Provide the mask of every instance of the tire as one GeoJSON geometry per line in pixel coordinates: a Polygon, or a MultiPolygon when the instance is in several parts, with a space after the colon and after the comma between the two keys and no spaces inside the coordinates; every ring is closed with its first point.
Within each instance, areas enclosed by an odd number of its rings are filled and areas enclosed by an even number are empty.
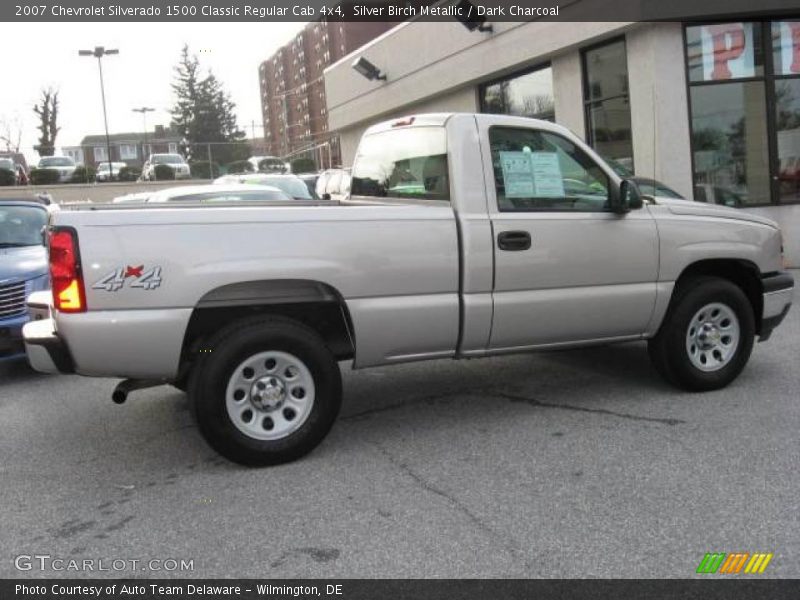
{"type": "Polygon", "coordinates": [[[228,459],[246,466],[265,466],[290,462],[307,454],[321,442],[330,430],[339,412],[342,394],[341,375],[335,358],[315,331],[297,322],[279,317],[259,317],[239,321],[223,329],[209,341],[210,352],[201,358],[192,369],[188,391],[200,432],[213,448],[228,459]]]}
{"type": "Polygon", "coordinates": [[[676,290],[666,315],[657,335],[649,341],[648,350],[655,369],[672,385],[690,391],[709,391],[723,388],[733,381],[741,372],[749,359],[755,336],[755,320],[752,306],[743,291],[730,281],[721,278],[704,276],[693,278],[681,283],[676,290]]]}

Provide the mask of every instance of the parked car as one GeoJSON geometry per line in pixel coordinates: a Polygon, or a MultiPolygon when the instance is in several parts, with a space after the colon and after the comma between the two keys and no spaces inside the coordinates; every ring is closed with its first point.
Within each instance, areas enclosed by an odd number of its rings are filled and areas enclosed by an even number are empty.
{"type": "Polygon", "coordinates": [[[124,162],[112,162],[109,167],[109,162],[103,162],[98,164],[95,179],[98,182],[106,182],[118,179],[119,173],[121,169],[128,165],[124,162]]]}
{"type": "Polygon", "coordinates": [[[271,156],[254,156],[247,159],[249,163],[253,166],[253,171],[256,172],[283,173],[287,173],[290,169],[288,163],[279,157],[271,156]]]}
{"type": "Polygon", "coordinates": [[[154,203],[173,202],[177,201],[184,202],[262,202],[285,201],[292,202],[294,198],[277,187],[236,183],[234,184],[212,184],[193,186],[181,186],[158,191],[150,195],[146,202],[150,204],[154,203]]]}
{"type": "Polygon", "coordinates": [[[42,157],[37,164],[37,169],[46,169],[58,171],[60,182],[70,182],[76,169],[76,164],[72,158],[64,156],[51,156],[49,157],[42,157]]]}
{"type": "Polygon", "coordinates": [[[154,192],[135,192],[112,198],[111,202],[114,204],[129,203],[145,203],[154,192]]]}
{"type": "Polygon", "coordinates": [[[303,173],[296,176],[301,179],[306,185],[310,193],[313,198],[317,199],[318,197],[316,193],[316,184],[318,179],[320,175],[319,173],[303,173]]]}
{"type": "Polygon", "coordinates": [[[156,179],[155,174],[155,170],[156,166],[161,164],[169,166],[175,172],[175,179],[187,179],[191,177],[190,167],[183,157],[179,154],[165,153],[160,154],[151,154],[143,166],[141,178],[146,181],[152,181],[156,179]]]}
{"type": "Polygon", "coordinates": [[[33,292],[50,288],[44,232],[48,218],[48,208],[37,201],[0,199],[0,361],[25,357],[22,335],[22,326],[29,320],[25,299],[33,292]]]}
{"type": "Polygon", "coordinates": [[[350,169],[330,169],[322,172],[317,181],[316,188],[316,193],[319,198],[329,200],[340,200],[344,199],[349,195],[350,189],[350,169]]]}
{"type": "Polygon", "coordinates": [[[219,184],[242,183],[276,187],[287,193],[292,197],[299,200],[312,200],[314,198],[303,181],[295,175],[289,174],[282,174],[255,173],[251,174],[225,175],[215,180],[213,184],[219,184]]]}
{"type": "Polygon", "coordinates": [[[4,171],[6,175],[2,178],[0,178],[0,185],[18,185],[19,176],[14,161],[8,158],[0,157],[0,171],[4,171]],[[4,183],[6,181],[9,183],[4,183]]]}
{"type": "Polygon", "coordinates": [[[251,465],[275,464],[299,458],[320,443],[332,426],[343,400],[339,360],[360,368],[429,359],[471,358],[525,351],[558,349],[646,339],[654,366],[670,384],[694,391],[717,390],[731,383],[746,366],[756,337],[765,342],[788,312],[793,296],[793,277],[783,270],[782,234],[776,222],[753,213],[677,199],[643,197],[635,181],[621,178],[586,144],[562,126],[545,121],[490,114],[432,114],[373,125],[363,135],[353,164],[351,197],[347,203],[234,206],[178,206],[165,210],[121,210],[98,205],[55,212],[50,235],[54,317],[25,325],[24,335],[29,358],[36,370],[122,378],[111,398],[123,403],[131,390],[169,382],[188,391],[200,432],[215,449],[233,461],[251,465]],[[567,191],[566,178],[583,183],[579,192],[567,191]],[[416,192],[396,196],[397,181],[416,192]]]}

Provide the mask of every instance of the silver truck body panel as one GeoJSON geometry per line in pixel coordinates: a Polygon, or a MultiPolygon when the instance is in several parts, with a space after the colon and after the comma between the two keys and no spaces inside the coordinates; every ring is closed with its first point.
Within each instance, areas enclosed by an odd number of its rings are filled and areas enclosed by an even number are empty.
{"type": "MultiPolygon", "coordinates": [[[[477,356],[536,348],[558,348],[654,336],[667,310],[676,279],[690,265],[700,260],[730,258],[753,263],[763,274],[780,270],[780,233],[770,220],[714,205],[662,201],[622,215],[605,212],[504,212],[498,211],[488,137],[489,128],[498,125],[546,130],[568,138],[594,159],[615,186],[620,178],[586,145],[562,127],[546,122],[497,115],[416,115],[412,126],[446,128],[451,202],[356,198],[337,204],[309,205],[191,206],[60,211],[53,216],[54,225],[74,227],[78,234],[89,312],[55,315],[54,326],[71,351],[79,374],[171,379],[177,375],[186,328],[196,307],[256,304],[313,298],[342,299],[352,323],[356,367],[440,357],[477,356]],[[109,275],[127,267],[160,268],[160,284],[150,289],[131,287],[127,276],[121,288],[112,291],[101,284],[109,275]],[[497,248],[498,233],[521,229],[531,233],[532,247],[525,252],[504,252],[497,248]]],[[[786,294],[765,301],[765,313],[784,310],[786,294]]],[[[396,121],[373,126],[365,135],[380,133],[399,125],[396,121]]],[[[31,359],[46,369],[45,359],[32,350],[31,359]]]]}

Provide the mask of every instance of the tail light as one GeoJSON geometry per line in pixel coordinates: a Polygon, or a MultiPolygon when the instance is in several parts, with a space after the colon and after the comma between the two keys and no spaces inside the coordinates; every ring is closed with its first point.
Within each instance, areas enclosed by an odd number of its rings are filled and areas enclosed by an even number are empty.
{"type": "Polygon", "coordinates": [[[62,312],[73,313],[86,312],[86,305],[84,284],[81,272],[76,233],[72,228],[55,228],[50,232],[49,243],[49,262],[54,308],[62,312]]]}

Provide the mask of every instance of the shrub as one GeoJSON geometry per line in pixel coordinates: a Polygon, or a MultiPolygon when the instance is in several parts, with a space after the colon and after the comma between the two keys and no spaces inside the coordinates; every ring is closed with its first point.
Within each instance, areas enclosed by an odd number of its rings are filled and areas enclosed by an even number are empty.
{"type": "Polygon", "coordinates": [[[249,173],[254,171],[253,165],[249,161],[245,160],[240,160],[229,163],[226,167],[227,173],[232,174],[238,174],[249,173]]]}
{"type": "Polygon", "coordinates": [[[216,179],[220,174],[220,167],[216,162],[202,161],[194,161],[190,163],[190,171],[193,178],[206,179],[216,179]]]}
{"type": "Polygon", "coordinates": [[[79,165],[75,170],[72,175],[70,179],[70,183],[89,183],[95,181],[96,170],[91,167],[87,167],[83,165],[79,165]]]}
{"type": "Polygon", "coordinates": [[[9,169],[0,169],[0,186],[10,186],[16,184],[16,176],[15,172],[9,169]]]}
{"type": "Polygon", "coordinates": [[[159,181],[166,180],[175,180],[175,170],[168,165],[164,164],[156,164],[154,171],[155,180],[159,181]]]}
{"type": "Polygon", "coordinates": [[[60,176],[58,171],[53,169],[32,169],[29,178],[32,185],[50,185],[58,183],[60,176]]]}
{"type": "Polygon", "coordinates": [[[141,170],[139,168],[130,166],[127,166],[120,168],[117,177],[119,181],[124,182],[132,182],[137,181],[141,174],[141,170]]]}
{"type": "Polygon", "coordinates": [[[314,160],[309,158],[298,158],[291,161],[291,167],[292,173],[299,174],[304,173],[308,173],[318,171],[314,160]]]}

